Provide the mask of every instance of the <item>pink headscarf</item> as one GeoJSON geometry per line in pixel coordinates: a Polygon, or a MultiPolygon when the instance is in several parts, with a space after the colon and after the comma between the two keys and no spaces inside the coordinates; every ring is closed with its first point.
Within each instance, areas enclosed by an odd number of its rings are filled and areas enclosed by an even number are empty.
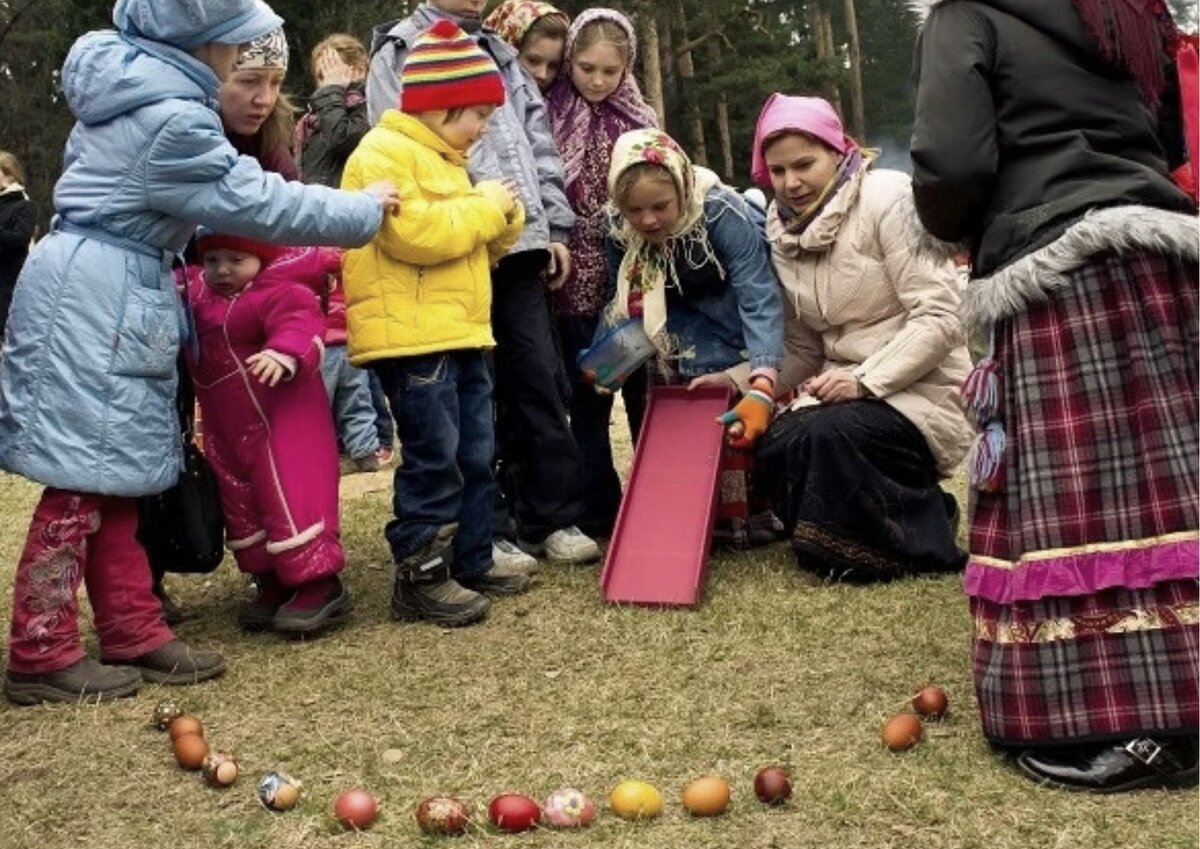
{"type": "Polygon", "coordinates": [[[841,121],[830,103],[822,98],[791,96],[775,93],[768,98],[759,115],[753,143],[751,176],[755,183],[766,188],[771,186],[770,177],[763,154],[764,141],[778,133],[788,131],[797,131],[820,141],[842,155],[857,144],[845,136],[841,121]]]}

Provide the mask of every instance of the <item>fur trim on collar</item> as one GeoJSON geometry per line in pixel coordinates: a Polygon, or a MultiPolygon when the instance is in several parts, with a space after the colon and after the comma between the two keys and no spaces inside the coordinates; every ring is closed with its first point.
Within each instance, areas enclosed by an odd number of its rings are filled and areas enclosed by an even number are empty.
{"type": "Polygon", "coordinates": [[[1046,300],[1055,290],[1069,285],[1071,273],[1087,262],[1094,255],[1111,251],[1122,253],[1142,250],[1182,258],[1195,263],[1200,257],[1200,230],[1195,216],[1138,205],[1127,205],[1094,210],[1071,226],[1054,242],[1009,264],[991,276],[970,281],[963,301],[963,318],[970,332],[985,331],[989,325],[1046,300]]]}

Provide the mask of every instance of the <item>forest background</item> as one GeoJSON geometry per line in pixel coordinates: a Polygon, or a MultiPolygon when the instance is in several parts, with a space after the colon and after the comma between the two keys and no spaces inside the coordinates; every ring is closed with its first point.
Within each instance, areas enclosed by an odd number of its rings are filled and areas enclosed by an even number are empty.
{"type": "MultiPolygon", "coordinates": [[[[850,134],[882,151],[882,165],[907,170],[913,103],[911,64],[918,23],[906,0],[612,0],[606,4],[626,12],[635,22],[641,48],[636,75],[667,128],[699,163],[708,165],[733,184],[747,186],[752,128],[762,101],[773,91],[827,96],[841,111],[850,134]]],[[[59,91],[59,69],[73,40],[86,31],[110,26],[113,0],[0,0],[0,148],[14,153],[26,167],[28,192],[38,205],[42,233],[51,213],[51,190],[61,168],[62,150],[73,119],[59,91]]],[[[313,45],[332,32],[350,32],[368,44],[373,26],[407,15],[419,0],[273,0],[272,5],[284,18],[293,57],[285,88],[300,107],[312,89],[309,54],[313,45]]],[[[1177,22],[1194,31],[1198,12],[1195,2],[1172,0],[1177,22]]],[[[564,0],[556,4],[573,15],[599,2],[564,0]]]]}

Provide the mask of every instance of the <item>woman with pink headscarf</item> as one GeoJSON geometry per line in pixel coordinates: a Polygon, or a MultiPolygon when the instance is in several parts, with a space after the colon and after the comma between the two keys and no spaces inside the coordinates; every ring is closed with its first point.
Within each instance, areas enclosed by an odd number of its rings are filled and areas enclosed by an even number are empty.
{"type": "Polygon", "coordinates": [[[767,212],[767,235],[784,299],[786,358],[779,376],[778,395],[795,390],[794,400],[763,435],[756,456],[756,486],[769,494],[790,535],[800,566],[829,578],[858,582],[886,580],[913,574],[958,571],[966,558],[955,542],[958,505],[937,483],[953,471],[966,454],[972,433],[959,402],[958,387],[971,368],[958,315],[960,288],[953,262],[926,262],[912,249],[901,211],[912,190],[906,174],[871,168],[874,154],[847,137],[833,108],[823,99],[774,94],[762,108],[754,139],[752,177],[774,195],[767,212]]]}

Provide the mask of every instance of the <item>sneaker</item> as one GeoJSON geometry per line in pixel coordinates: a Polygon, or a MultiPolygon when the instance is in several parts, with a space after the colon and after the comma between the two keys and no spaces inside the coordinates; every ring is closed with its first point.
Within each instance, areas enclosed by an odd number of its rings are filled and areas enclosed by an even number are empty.
{"type": "Polygon", "coordinates": [[[553,562],[574,565],[593,563],[600,559],[601,553],[599,546],[574,525],[551,533],[541,543],[520,542],[520,547],[531,555],[542,557],[553,562]]]}
{"type": "MultiPolygon", "coordinates": [[[[149,652],[134,658],[122,659],[118,662],[140,669],[142,679],[149,682],[173,685],[193,684],[220,676],[225,670],[225,664],[221,655],[215,651],[194,649],[178,639],[174,639],[149,652]]],[[[102,657],[102,662],[108,662],[102,657]]]]}
{"type": "Polygon", "coordinates": [[[494,541],[492,549],[492,558],[495,565],[518,569],[522,570],[529,575],[536,574],[538,566],[536,558],[529,554],[513,543],[506,539],[501,538],[494,541]]]}
{"type": "Polygon", "coordinates": [[[8,671],[5,678],[4,691],[7,698],[14,705],[26,706],[49,702],[72,703],[109,700],[135,695],[144,683],[139,670],[126,666],[102,664],[86,656],[68,667],[47,673],[23,673],[8,671]]]}
{"type": "Polygon", "coordinates": [[[299,586],[291,599],[277,609],[270,624],[276,632],[298,635],[312,635],[323,629],[344,621],[351,613],[353,606],[352,599],[349,591],[336,575],[299,586]]]}
{"type": "Polygon", "coordinates": [[[461,585],[477,592],[495,595],[517,595],[528,591],[535,581],[534,576],[521,566],[496,562],[490,569],[478,575],[459,579],[461,585]]]}
{"type": "Polygon", "coordinates": [[[270,572],[255,576],[256,596],[242,605],[237,616],[238,623],[243,630],[249,632],[259,632],[268,630],[272,627],[275,614],[291,594],[270,572]]]}

